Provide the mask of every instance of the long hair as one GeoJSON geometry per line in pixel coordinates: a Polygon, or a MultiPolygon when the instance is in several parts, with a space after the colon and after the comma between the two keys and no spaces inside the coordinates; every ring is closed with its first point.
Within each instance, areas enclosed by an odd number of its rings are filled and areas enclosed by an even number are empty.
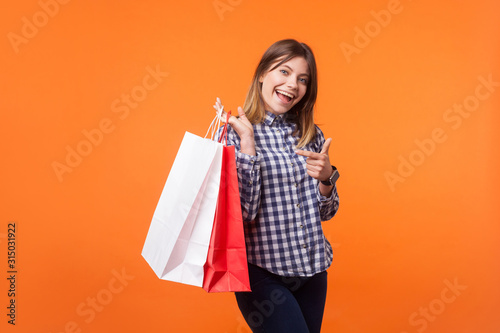
{"type": "Polygon", "coordinates": [[[309,69],[309,78],[306,92],[302,99],[286,113],[293,115],[297,126],[297,131],[293,134],[299,136],[298,148],[301,148],[313,140],[316,134],[313,116],[313,110],[317,95],[317,71],[315,59],[311,49],[305,44],[292,39],[285,39],[277,42],[272,45],[266,50],[257,67],[247,94],[243,108],[249,121],[253,124],[261,123],[265,117],[265,112],[262,94],[262,83],[259,82],[259,78],[265,73],[274,69],[293,58],[298,57],[304,58],[308,65],[309,69]],[[274,63],[277,64],[271,68],[274,63]]]}

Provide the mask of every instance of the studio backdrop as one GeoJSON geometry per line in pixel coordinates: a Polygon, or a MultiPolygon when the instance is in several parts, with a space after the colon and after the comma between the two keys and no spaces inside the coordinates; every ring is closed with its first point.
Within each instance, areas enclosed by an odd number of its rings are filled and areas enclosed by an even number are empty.
{"type": "MultiPolygon", "coordinates": [[[[255,67],[266,48],[279,39],[292,38],[308,44],[315,53],[320,78],[315,120],[327,137],[331,137],[330,158],[342,173],[337,185],[341,204],[336,216],[322,225],[335,253],[328,273],[329,287],[322,332],[355,333],[495,333],[500,331],[500,212],[497,205],[500,194],[500,111],[500,26],[498,22],[499,4],[493,0],[431,1],[427,0],[281,1],[246,0],[140,1],[23,0],[2,2],[0,13],[0,165],[0,331],[5,332],[73,333],[144,332],[249,332],[232,293],[207,293],[201,288],[159,279],[141,255],[153,214],[185,131],[203,136],[214,115],[214,99],[219,96],[228,111],[243,104],[255,67]]],[[[273,302],[251,318],[256,322],[273,311],[273,302]]]]}

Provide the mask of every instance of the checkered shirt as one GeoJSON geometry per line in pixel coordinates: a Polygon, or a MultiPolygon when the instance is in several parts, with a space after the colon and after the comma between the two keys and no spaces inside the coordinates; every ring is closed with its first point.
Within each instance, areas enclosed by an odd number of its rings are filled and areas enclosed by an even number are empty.
{"type": "MultiPolygon", "coordinates": [[[[306,174],[306,158],[295,153],[298,138],[292,134],[297,126],[288,114],[277,116],[268,112],[263,122],[253,126],[257,157],[240,153],[240,138],[232,128],[228,125],[228,145],[234,145],[236,150],[236,162],[244,225],[248,261],[273,273],[283,276],[296,276],[307,277],[326,270],[332,262],[332,248],[323,232],[321,222],[331,219],[335,214],[339,205],[339,199],[335,186],[330,197],[324,197],[319,193],[319,181],[306,174]]],[[[316,135],[314,140],[301,149],[317,152],[321,151],[325,138],[320,129],[316,126],[316,135]]]]}

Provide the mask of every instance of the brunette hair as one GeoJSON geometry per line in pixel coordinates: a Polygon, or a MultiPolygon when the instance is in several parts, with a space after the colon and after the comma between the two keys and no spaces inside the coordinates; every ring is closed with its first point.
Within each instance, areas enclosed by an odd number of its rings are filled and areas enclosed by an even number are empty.
{"type": "Polygon", "coordinates": [[[290,110],[286,113],[292,115],[297,125],[297,132],[294,134],[299,136],[298,148],[301,148],[313,140],[316,134],[316,129],[313,117],[313,110],[317,95],[317,71],[315,59],[312,51],[309,46],[292,39],[287,39],[276,42],[267,49],[263,55],[255,71],[243,108],[247,117],[252,124],[261,123],[265,117],[265,112],[262,94],[262,83],[259,82],[259,78],[265,73],[274,69],[293,58],[298,57],[304,58],[308,65],[309,69],[309,78],[307,82],[307,89],[305,94],[301,100],[290,110]],[[275,65],[271,68],[274,63],[275,65]]]}

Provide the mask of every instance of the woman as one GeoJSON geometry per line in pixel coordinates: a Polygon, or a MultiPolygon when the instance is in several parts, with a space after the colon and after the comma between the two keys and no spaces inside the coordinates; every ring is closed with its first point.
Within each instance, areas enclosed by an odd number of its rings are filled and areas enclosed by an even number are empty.
{"type": "MultiPolygon", "coordinates": [[[[338,174],[336,168],[331,165],[328,153],[331,139],[325,141],[322,131],[313,123],[313,109],[317,94],[317,71],[313,53],[307,45],[293,40],[283,40],[275,43],[265,52],[256,70],[243,108],[238,108],[238,117],[221,114],[221,120],[228,123],[228,145],[235,145],[236,159],[248,258],[250,283],[252,291],[236,293],[237,303],[246,321],[254,332],[320,332],[326,298],[327,282],[327,270],[332,260],[332,248],[322,232],[321,221],[332,219],[338,208],[339,201],[335,185],[338,174]]],[[[216,109],[221,107],[220,100],[216,99],[216,109]]]]}

